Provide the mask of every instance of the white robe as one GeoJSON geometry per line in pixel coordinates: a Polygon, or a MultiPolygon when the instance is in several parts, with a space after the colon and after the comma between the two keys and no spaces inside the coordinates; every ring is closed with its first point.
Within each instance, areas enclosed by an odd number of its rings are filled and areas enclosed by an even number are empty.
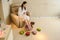
{"type": "Polygon", "coordinates": [[[30,20],[30,17],[26,15],[26,11],[28,11],[23,8],[23,9],[22,11],[21,6],[18,10],[18,16],[22,17],[26,20],[30,20]],[[24,15],[24,13],[25,13],[25,14],[24,15]]]}

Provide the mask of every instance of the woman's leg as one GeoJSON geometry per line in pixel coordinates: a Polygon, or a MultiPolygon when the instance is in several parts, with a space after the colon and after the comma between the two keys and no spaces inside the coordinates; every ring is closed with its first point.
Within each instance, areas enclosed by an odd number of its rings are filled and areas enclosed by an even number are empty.
{"type": "Polygon", "coordinates": [[[26,26],[25,24],[25,29],[28,31],[32,30],[31,24],[29,20],[25,20],[26,26]]]}
{"type": "Polygon", "coordinates": [[[18,27],[19,27],[19,19],[17,15],[13,14],[11,14],[11,17],[14,24],[18,27]]]}
{"type": "Polygon", "coordinates": [[[20,28],[24,27],[25,23],[26,25],[24,18],[21,16],[19,16],[19,26],[20,28]]]}

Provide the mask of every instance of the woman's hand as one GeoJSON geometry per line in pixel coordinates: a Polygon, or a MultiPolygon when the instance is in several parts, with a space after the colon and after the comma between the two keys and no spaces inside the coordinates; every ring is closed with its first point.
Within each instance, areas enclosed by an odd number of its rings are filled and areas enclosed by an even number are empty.
{"type": "Polygon", "coordinates": [[[30,12],[27,11],[26,14],[28,16],[30,16],[30,12]]]}

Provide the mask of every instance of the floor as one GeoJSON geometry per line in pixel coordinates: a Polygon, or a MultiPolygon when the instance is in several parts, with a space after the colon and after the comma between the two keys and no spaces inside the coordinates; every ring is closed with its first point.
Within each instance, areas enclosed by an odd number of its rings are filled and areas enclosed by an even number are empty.
{"type": "Polygon", "coordinates": [[[60,30],[59,32],[60,28],[60,19],[59,19],[56,17],[42,17],[38,18],[32,18],[31,22],[32,21],[35,21],[35,24],[33,29],[35,30],[38,26],[39,27],[42,29],[41,32],[37,32],[37,35],[32,35],[32,34],[28,37],[27,37],[24,35],[19,35],[19,33],[20,29],[18,28],[13,24],[12,25],[13,30],[14,40],[60,40],[60,30]]]}

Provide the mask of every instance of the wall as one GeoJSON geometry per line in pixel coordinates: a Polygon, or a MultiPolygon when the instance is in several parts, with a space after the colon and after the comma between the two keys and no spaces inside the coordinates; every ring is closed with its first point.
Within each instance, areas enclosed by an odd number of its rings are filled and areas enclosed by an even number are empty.
{"type": "Polygon", "coordinates": [[[60,0],[34,0],[36,1],[32,0],[31,1],[31,6],[32,10],[31,10],[33,14],[32,16],[54,16],[59,13],[60,9],[60,0]]]}
{"type": "Polygon", "coordinates": [[[51,15],[59,14],[60,12],[60,0],[48,0],[48,14],[51,15]]]}
{"type": "MultiPolygon", "coordinates": [[[[28,7],[32,14],[31,16],[39,16],[37,17],[44,16],[54,16],[59,13],[60,9],[60,0],[27,0],[28,4],[29,7],[28,7]]],[[[13,0],[13,3],[22,3],[23,0],[17,0],[19,1],[13,0]]]]}

